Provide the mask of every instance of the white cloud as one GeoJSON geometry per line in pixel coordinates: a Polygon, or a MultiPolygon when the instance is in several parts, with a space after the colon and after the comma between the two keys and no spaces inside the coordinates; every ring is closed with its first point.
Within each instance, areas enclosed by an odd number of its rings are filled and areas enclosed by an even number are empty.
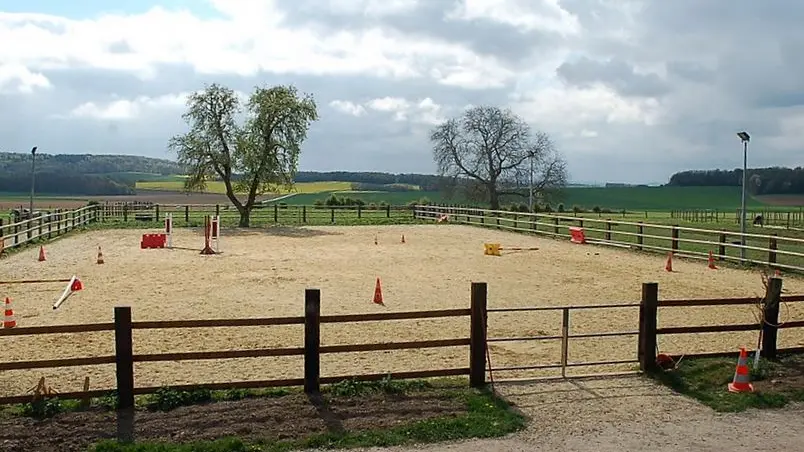
{"type": "Polygon", "coordinates": [[[365,108],[361,105],[359,105],[349,101],[338,100],[335,100],[329,103],[329,105],[336,110],[349,115],[356,116],[361,116],[366,113],[365,108]]]}
{"type": "Polygon", "coordinates": [[[394,121],[409,121],[415,123],[430,125],[437,124],[445,119],[444,112],[444,108],[429,97],[424,98],[418,101],[410,101],[404,98],[398,97],[387,97],[371,99],[363,104],[357,104],[350,101],[334,101],[330,105],[342,112],[354,116],[361,116],[367,109],[384,114],[390,114],[394,121]],[[357,110],[361,114],[354,114],[357,110]],[[337,106],[333,105],[337,102],[337,106]]]}
{"type": "Polygon", "coordinates": [[[38,72],[33,72],[23,65],[17,64],[0,64],[0,93],[5,92],[31,93],[36,89],[45,89],[53,87],[48,78],[38,72]]]}
{"type": "Polygon", "coordinates": [[[119,99],[104,103],[88,102],[83,103],[72,109],[67,116],[78,118],[88,118],[102,120],[132,120],[140,117],[149,110],[162,110],[167,108],[176,109],[184,107],[187,97],[186,93],[162,96],[154,98],[143,96],[130,100],[126,99],[119,99]]]}
{"type": "Polygon", "coordinates": [[[528,31],[535,30],[554,32],[566,35],[573,35],[579,33],[581,28],[576,17],[561,7],[559,0],[464,0],[448,14],[447,19],[467,21],[478,20],[490,20],[509,25],[528,31]]]}

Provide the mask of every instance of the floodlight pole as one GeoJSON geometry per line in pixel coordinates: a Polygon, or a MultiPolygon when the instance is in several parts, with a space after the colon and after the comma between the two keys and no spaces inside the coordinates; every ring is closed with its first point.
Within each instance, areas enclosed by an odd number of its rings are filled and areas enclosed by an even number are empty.
{"type": "Polygon", "coordinates": [[[746,236],[745,238],[746,230],[746,196],[747,174],[747,145],[750,140],[750,136],[745,132],[739,132],[738,136],[742,140],[744,153],[743,164],[742,182],[741,205],[741,244],[740,253],[741,263],[745,264],[746,252],[746,236]]]}
{"type": "Polygon", "coordinates": [[[35,185],[35,154],[38,146],[34,146],[31,150],[32,159],[31,164],[32,164],[31,175],[31,189],[29,207],[29,219],[33,218],[34,199],[35,185]]]}
{"type": "Polygon", "coordinates": [[[533,185],[533,175],[534,169],[533,156],[532,152],[529,157],[530,170],[529,171],[529,212],[532,213],[534,212],[533,185]]]}

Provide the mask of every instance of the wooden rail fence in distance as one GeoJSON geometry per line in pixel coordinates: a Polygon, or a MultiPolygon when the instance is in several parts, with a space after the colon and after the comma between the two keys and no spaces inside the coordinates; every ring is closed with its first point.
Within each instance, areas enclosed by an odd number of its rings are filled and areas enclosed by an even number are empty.
{"type": "Polygon", "coordinates": [[[605,219],[586,218],[540,213],[528,213],[471,208],[416,205],[414,215],[420,219],[436,220],[444,215],[448,216],[450,222],[517,232],[569,238],[569,227],[583,227],[588,243],[645,251],[668,253],[691,259],[707,260],[711,251],[717,260],[766,266],[776,269],[804,272],[804,239],[784,236],[747,233],[743,235],[737,232],[605,219]],[[744,262],[735,250],[746,248],[746,258],[744,262]],[[743,236],[747,245],[741,245],[743,236]]]}

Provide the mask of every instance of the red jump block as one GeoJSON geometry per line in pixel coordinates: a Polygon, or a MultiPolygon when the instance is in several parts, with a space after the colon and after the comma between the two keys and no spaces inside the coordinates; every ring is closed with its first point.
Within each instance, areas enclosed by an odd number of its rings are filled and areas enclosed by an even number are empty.
{"type": "Polygon", "coordinates": [[[586,244],[585,234],[583,228],[577,227],[570,227],[569,229],[571,236],[571,242],[578,244],[586,244]]]}
{"type": "Polygon", "coordinates": [[[164,232],[159,234],[143,234],[141,242],[141,249],[146,249],[165,248],[166,244],[167,236],[164,232]]]}

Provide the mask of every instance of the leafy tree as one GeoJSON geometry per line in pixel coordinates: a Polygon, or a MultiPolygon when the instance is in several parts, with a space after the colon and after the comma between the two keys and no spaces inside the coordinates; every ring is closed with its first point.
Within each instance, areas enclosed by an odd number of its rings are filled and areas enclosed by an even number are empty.
{"type": "Polygon", "coordinates": [[[310,124],[318,119],[317,106],[312,96],[308,94],[300,95],[294,86],[256,87],[244,106],[233,90],[218,84],[213,84],[189,96],[186,111],[182,117],[190,127],[190,132],[171,138],[169,148],[178,154],[179,163],[188,167],[190,172],[185,184],[186,191],[203,190],[208,180],[216,177],[223,181],[227,195],[240,214],[240,227],[247,227],[258,195],[273,191],[280,186],[292,186],[294,176],[298,168],[298,160],[302,144],[306,137],[310,124]],[[246,193],[246,200],[240,200],[235,193],[246,193]],[[245,118],[240,124],[237,119],[242,113],[245,118]]]}
{"type": "Polygon", "coordinates": [[[565,162],[556,151],[548,135],[542,132],[533,132],[525,121],[509,110],[491,106],[477,106],[469,109],[460,117],[450,119],[434,128],[430,137],[439,175],[450,178],[472,196],[482,196],[490,205],[492,209],[499,209],[501,195],[528,196],[531,160],[533,158],[535,195],[544,194],[551,190],[563,187],[566,183],[567,175],[565,162]]]}

